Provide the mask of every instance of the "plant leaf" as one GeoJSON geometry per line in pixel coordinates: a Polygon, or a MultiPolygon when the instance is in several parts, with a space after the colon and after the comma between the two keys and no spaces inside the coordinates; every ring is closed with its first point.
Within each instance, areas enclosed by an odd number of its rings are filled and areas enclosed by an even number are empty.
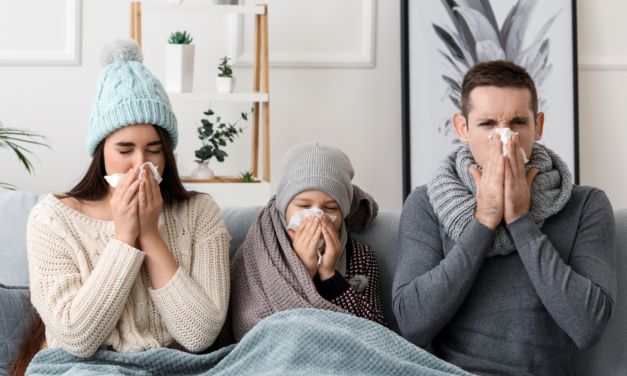
{"type": "Polygon", "coordinates": [[[511,10],[502,26],[500,35],[501,39],[501,45],[505,53],[507,60],[515,61],[518,54],[521,50],[522,45],[531,14],[538,0],[519,0],[511,10]]]}
{"type": "Polygon", "coordinates": [[[466,58],[462,50],[453,38],[446,30],[436,24],[432,24],[438,36],[444,43],[453,57],[464,64],[469,70],[472,65],[466,58]]]}

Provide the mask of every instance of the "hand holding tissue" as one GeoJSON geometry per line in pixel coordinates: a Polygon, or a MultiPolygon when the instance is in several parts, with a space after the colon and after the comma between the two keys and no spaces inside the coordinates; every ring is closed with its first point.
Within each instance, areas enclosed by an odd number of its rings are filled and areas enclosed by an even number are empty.
{"type": "MultiPolygon", "coordinates": [[[[507,143],[511,140],[512,135],[517,134],[519,133],[511,131],[510,128],[496,128],[490,133],[489,138],[491,139],[494,134],[499,134],[501,140],[503,144],[503,156],[507,156],[508,152],[506,147],[507,143]]],[[[523,159],[526,165],[529,161],[523,148],[520,148],[523,159]]]]}
{"type": "MultiPolygon", "coordinates": [[[[301,222],[311,215],[313,214],[320,219],[321,219],[324,213],[321,209],[314,207],[313,208],[301,210],[293,214],[291,218],[288,225],[288,230],[292,230],[296,231],[301,222]]],[[[323,237],[321,236],[317,246],[318,261],[318,265],[320,264],[322,257],[322,252],[325,248],[325,242],[323,237]]],[[[338,217],[327,215],[332,223],[338,217]]],[[[321,226],[321,224],[318,225],[321,226]]]]}
{"type": "MultiPolygon", "coordinates": [[[[151,170],[154,178],[159,185],[163,179],[162,178],[158,171],[158,166],[154,166],[151,162],[145,162],[140,168],[140,172],[137,179],[139,180],[143,180],[142,174],[144,166],[148,166],[151,170]]],[[[116,173],[118,174],[108,175],[104,177],[107,182],[115,189],[126,175],[127,174],[116,173]]]]}

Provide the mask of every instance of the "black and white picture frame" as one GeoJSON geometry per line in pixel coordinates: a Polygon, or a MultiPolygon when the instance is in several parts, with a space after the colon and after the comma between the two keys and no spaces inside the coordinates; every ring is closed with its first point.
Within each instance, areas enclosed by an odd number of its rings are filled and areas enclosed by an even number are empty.
{"type": "Polygon", "coordinates": [[[403,187],[404,199],[416,187],[427,183],[444,156],[460,144],[452,122],[453,114],[461,111],[461,85],[464,74],[477,62],[502,59],[513,61],[526,68],[534,80],[538,92],[539,110],[545,113],[545,123],[542,143],[555,151],[570,167],[575,183],[579,183],[578,142],[578,106],[576,16],[576,0],[401,0],[403,120],[403,187]]]}

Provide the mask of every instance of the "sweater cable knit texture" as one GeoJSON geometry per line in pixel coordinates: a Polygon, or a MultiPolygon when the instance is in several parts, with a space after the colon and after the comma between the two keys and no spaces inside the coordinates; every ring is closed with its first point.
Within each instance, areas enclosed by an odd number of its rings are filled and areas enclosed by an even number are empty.
{"type": "Polygon", "coordinates": [[[112,350],[122,353],[134,353],[160,347],[183,348],[192,352],[202,351],[212,344],[221,329],[227,312],[229,295],[229,264],[228,249],[230,239],[218,207],[212,199],[205,195],[198,195],[181,204],[162,208],[158,226],[159,232],[180,268],[169,283],[157,290],[152,289],[148,272],[143,262],[145,253],[116,239],[114,222],[93,219],[67,206],[54,195],[50,193],[44,200],[33,208],[29,220],[27,233],[32,302],[46,325],[46,348],[62,347],[69,352],[80,357],[89,357],[100,348],[112,350]]]}

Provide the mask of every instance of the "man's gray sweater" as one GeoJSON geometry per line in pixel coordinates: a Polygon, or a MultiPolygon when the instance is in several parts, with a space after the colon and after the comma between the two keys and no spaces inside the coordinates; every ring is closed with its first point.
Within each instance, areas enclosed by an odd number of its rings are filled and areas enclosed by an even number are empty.
{"type": "Polygon", "coordinates": [[[417,187],[406,200],[401,217],[399,245],[393,289],[393,308],[403,336],[418,346],[425,347],[442,359],[478,375],[571,375],[569,347],[573,343],[581,349],[588,349],[600,340],[611,314],[616,295],[616,281],[614,235],[615,230],[613,210],[604,192],[594,188],[574,185],[569,203],[558,213],[547,219],[542,228],[538,229],[529,213],[509,224],[507,228],[518,250],[506,256],[486,257],[495,237],[496,232],[473,219],[457,242],[447,236],[430,203],[426,186],[417,187]]]}

